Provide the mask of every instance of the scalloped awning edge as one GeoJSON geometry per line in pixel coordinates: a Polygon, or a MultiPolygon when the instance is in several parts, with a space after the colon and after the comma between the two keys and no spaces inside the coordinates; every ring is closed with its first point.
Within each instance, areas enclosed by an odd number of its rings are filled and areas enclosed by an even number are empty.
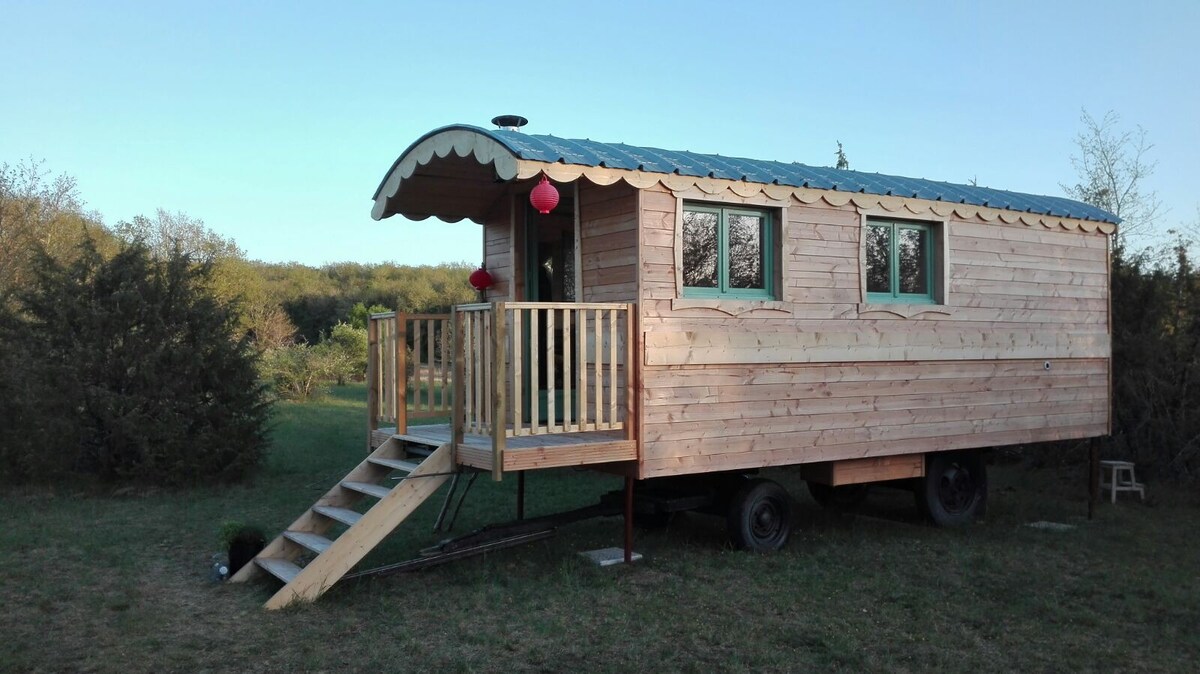
{"type": "Polygon", "coordinates": [[[966,219],[977,217],[987,222],[1001,221],[1010,224],[1020,222],[1028,226],[1041,226],[1048,229],[1061,228],[1067,230],[1077,229],[1089,233],[1113,234],[1117,229],[1117,224],[1104,222],[916,198],[854,193],[714,178],[685,176],[580,165],[517,160],[516,179],[528,179],[544,173],[557,182],[572,182],[581,176],[598,185],[610,185],[621,180],[640,190],[658,185],[674,192],[696,189],[706,194],[715,195],[727,190],[740,197],[749,198],[762,194],[772,200],[783,201],[792,196],[804,205],[822,201],[836,208],[851,203],[857,208],[921,214],[932,212],[943,217],[955,216],[966,219]]]}

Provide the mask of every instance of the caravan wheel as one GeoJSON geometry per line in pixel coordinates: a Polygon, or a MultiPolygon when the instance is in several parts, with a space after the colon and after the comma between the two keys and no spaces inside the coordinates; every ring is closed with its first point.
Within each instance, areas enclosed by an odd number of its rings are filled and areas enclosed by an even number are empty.
{"type": "Polygon", "coordinates": [[[939,526],[957,526],[965,524],[984,514],[987,495],[987,480],[985,467],[979,453],[972,451],[934,453],[927,456],[925,477],[918,480],[915,495],[918,508],[930,521],[939,526]]]}
{"type": "Polygon", "coordinates": [[[785,488],[772,481],[759,478],[746,481],[734,494],[730,502],[727,523],[730,538],[736,548],[756,552],[771,552],[781,549],[786,543],[790,534],[791,522],[791,499],[785,488]]]}

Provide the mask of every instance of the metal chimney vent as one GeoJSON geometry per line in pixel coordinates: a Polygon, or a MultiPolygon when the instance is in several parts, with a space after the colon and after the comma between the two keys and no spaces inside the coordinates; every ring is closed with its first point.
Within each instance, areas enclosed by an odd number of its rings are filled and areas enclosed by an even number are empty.
{"type": "Polygon", "coordinates": [[[491,122],[501,129],[511,131],[520,131],[520,128],[528,124],[528,120],[522,116],[516,115],[500,115],[492,119],[491,122]]]}

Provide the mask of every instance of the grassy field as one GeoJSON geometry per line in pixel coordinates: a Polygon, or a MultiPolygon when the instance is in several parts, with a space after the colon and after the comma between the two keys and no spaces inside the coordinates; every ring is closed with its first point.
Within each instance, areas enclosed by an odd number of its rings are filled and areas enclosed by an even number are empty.
{"type": "MultiPolygon", "coordinates": [[[[685,514],[664,531],[639,533],[636,547],[647,559],[629,568],[596,569],[577,559],[576,552],[620,543],[620,520],[603,519],[572,525],[550,540],[425,571],[340,584],[314,605],[270,613],[260,610],[273,585],[218,585],[207,578],[222,521],[254,522],[275,534],[361,459],[364,449],[363,388],[347,386],[322,403],[279,405],[270,462],[255,484],[239,488],[104,494],[59,488],[21,489],[0,495],[0,670],[85,672],[216,671],[707,671],[832,669],[890,671],[1132,670],[1195,671],[1200,649],[1200,497],[1152,482],[1146,506],[1129,500],[1099,506],[1097,519],[1088,523],[1080,473],[994,465],[988,521],[958,531],[920,526],[909,493],[876,493],[861,516],[831,516],[816,508],[793,471],[771,472],[795,495],[800,526],[784,552],[763,557],[729,550],[720,520],[685,514]],[[1041,519],[1078,525],[1070,531],[1052,532],[1023,526],[1041,519]]],[[[528,504],[531,516],[592,503],[600,493],[619,487],[618,480],[575,471],[547,471],[528,478],[528,504]]],[[[455,531],[513,517],[515,479],[497,485],[481,479],[472,490],[455,531]]],[[[438,539],[429,529],[438,505],[430,502],[368,561],[397,561],[438,539]]]]}

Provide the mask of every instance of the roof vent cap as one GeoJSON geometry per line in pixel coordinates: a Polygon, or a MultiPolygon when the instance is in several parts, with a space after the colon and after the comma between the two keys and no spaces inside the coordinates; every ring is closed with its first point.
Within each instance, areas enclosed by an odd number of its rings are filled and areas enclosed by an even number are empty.
{"type": "Polygon", "coordinates": [[[528,120],[522,116],[516,115],[499,115],[490,121],[502,130],[515,131],[520,131],[520,128],[528,124],[528,120]]]}

